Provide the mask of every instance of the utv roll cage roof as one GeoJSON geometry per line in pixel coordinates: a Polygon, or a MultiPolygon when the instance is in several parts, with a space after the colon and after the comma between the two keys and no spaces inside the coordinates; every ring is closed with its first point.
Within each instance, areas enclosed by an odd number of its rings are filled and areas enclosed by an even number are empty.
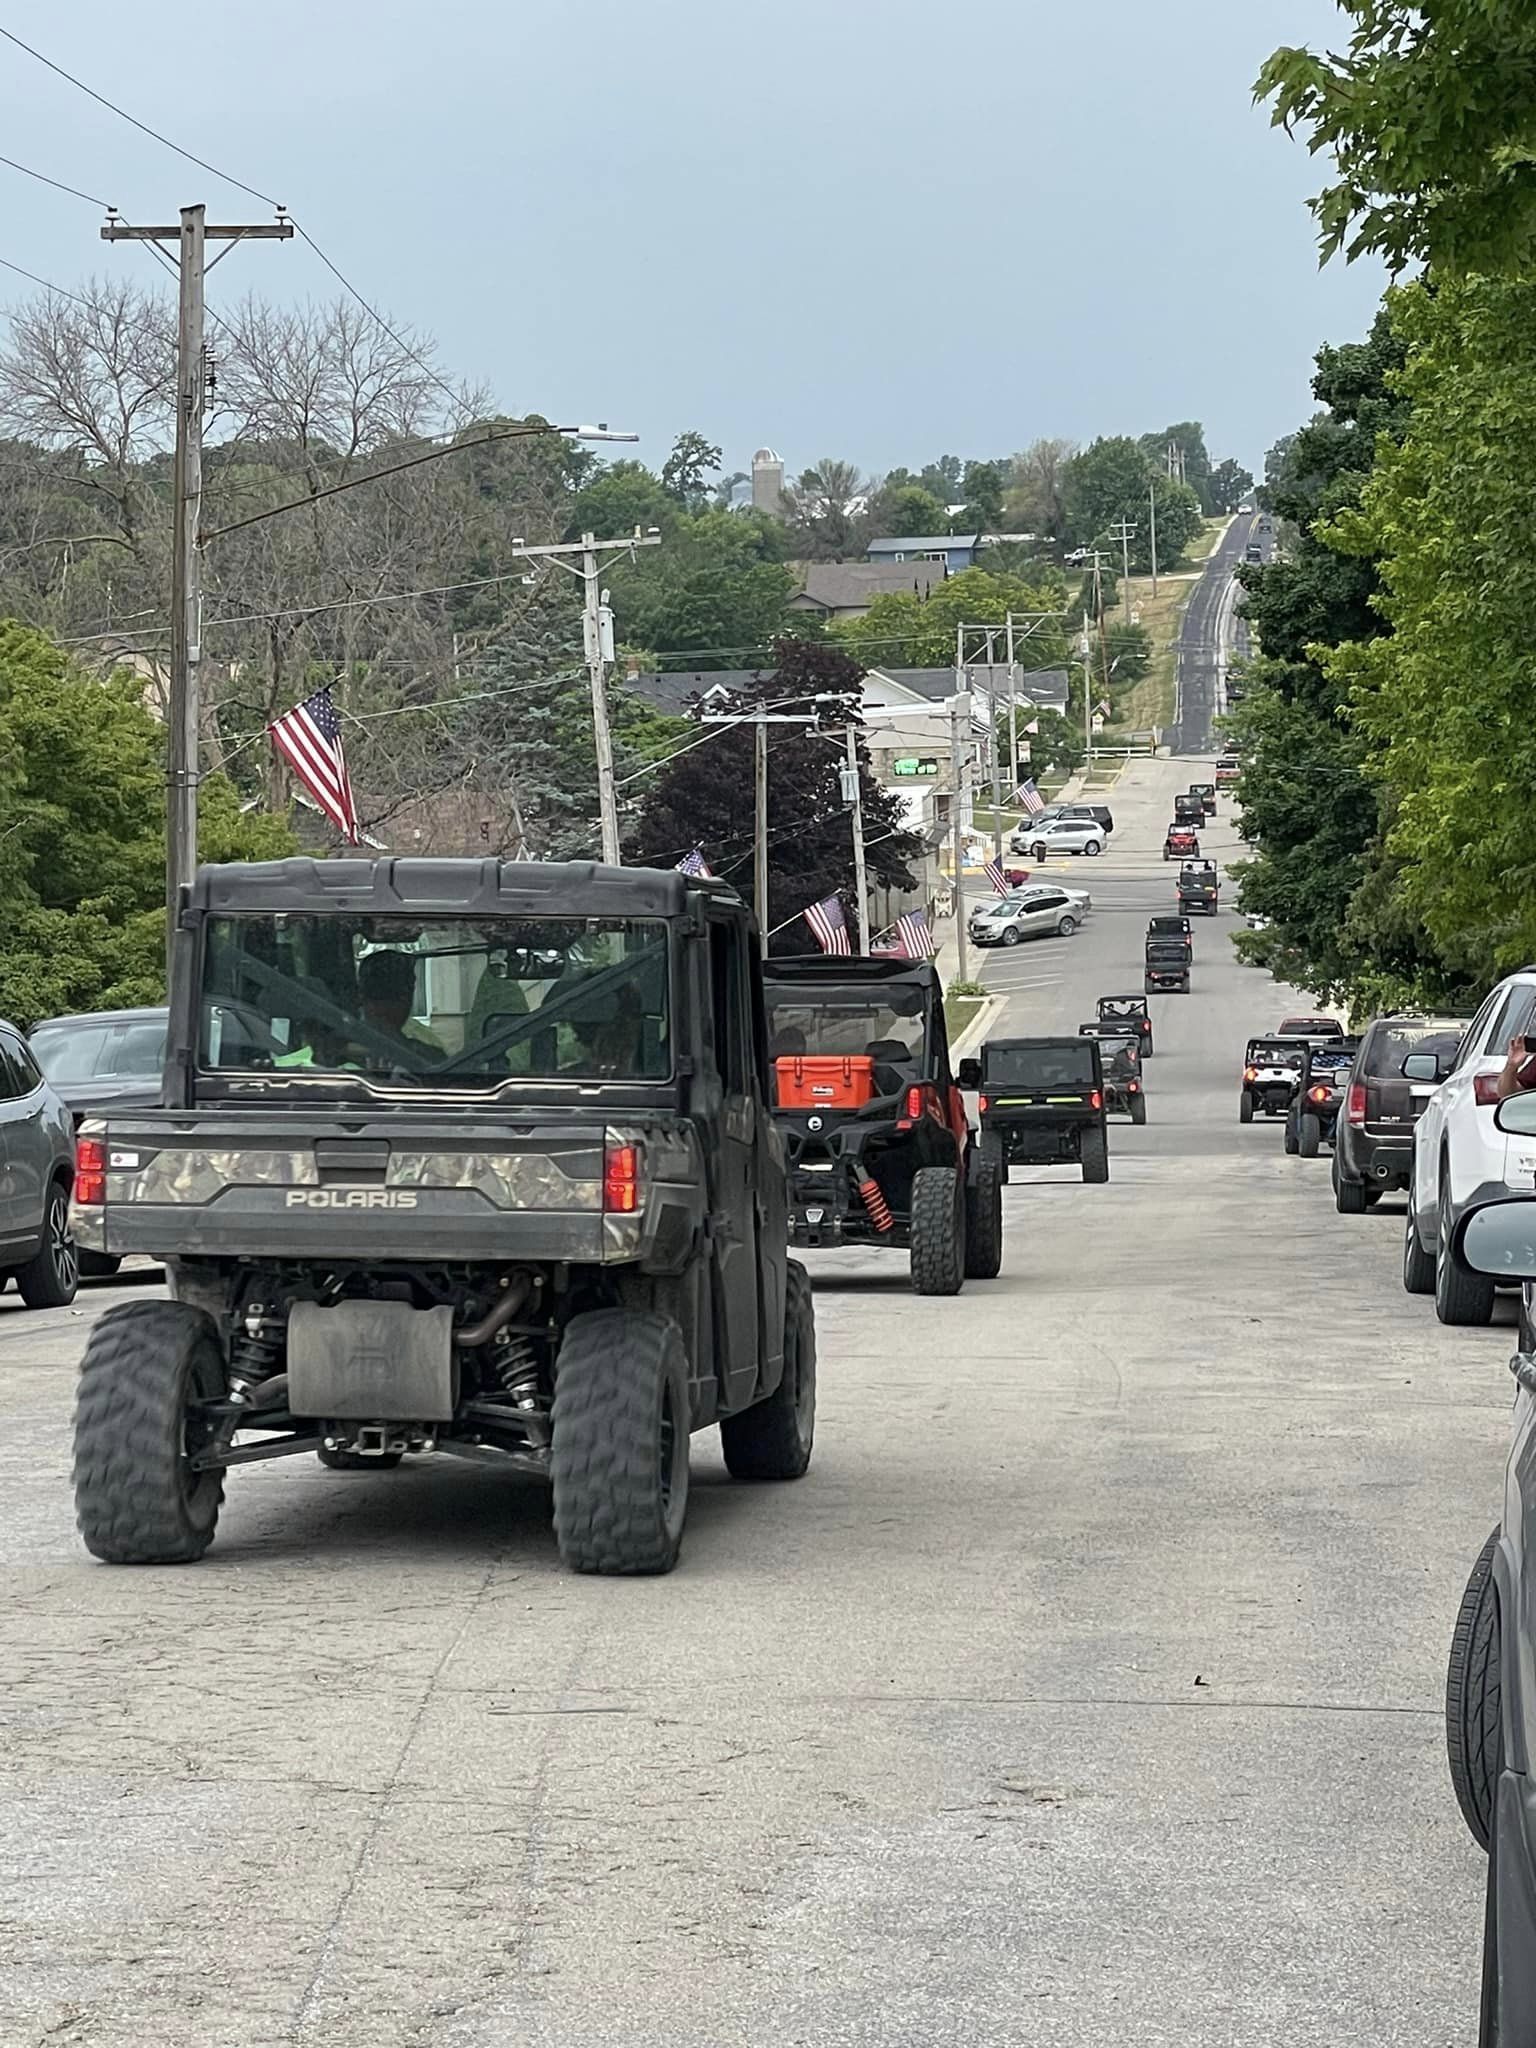
{"type": "Polygon", "coordinates": [[[675,918],[688,914],[690,904],[701,899],[736,905],[742,901],[734,888],[718,879],[689,877],[673,870],[611,866],[596,862],[543,862],[413,857],[321,860],[295,856],[277,861],[199,867],[186,896],[191,909],[205,913],[358,914],[429,919],[452,915],[675,918]]]}

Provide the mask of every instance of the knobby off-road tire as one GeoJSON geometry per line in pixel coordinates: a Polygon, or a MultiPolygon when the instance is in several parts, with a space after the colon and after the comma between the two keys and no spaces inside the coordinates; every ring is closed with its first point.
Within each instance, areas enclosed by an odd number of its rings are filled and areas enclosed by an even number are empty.
{"type": "Polygon", "coordinates": [[[1469,1830],[1482,1850],[1489,1850],[1498,1778],[1501,1737],[1501,1639],[1496,1586],[1491,1571],[1499,1533],[1495,1529],[1479,1553],[1461,1599],[1448,1658],[1445,1707],[1447,1754],[1453,1790],[1469,1830]]]}
{"type": "Polygon", "coordinates": [[[1466,1271],[1454,1259],[1451,1249],[1452,1225],[1443,1189],[1439,1209],[1435,1266],[1434,1295],[1437,1318],[1442,1324],[1450,1326],[1485,1326],[1491,1322],[1496,1289],[1492,1277],[1466,1271]]]}
{"type": "Polygon", "coordinates": [[[1314,1158],[1318,1156],[1321,1142],[1321,1124],[1319,1119],[1309,1114],[1303,1114],[1299,1124],[1299,1153],[1303,1158],[1314,1158]]]}
{"type": "Polygon", "coordinates": [[[1101,1126],[1084,1131],[1081,1143],[1080,1157],[1083,1183],[1107,1183],[1110,1177],[1109,1154],[1107,1133],[1101,1126]]]}
{"type": "Polygon", "coordinates": [[[1254,1098],[1250,1090],[1245,1089],[1240,1092],[1239,1119],[1241,1124],[1251,1124],[1254,1117],[1254,1098]]]}
{"type": "Polygon", "coordinates": [[[794,1481],[804,1475],[811,1460],[814,1436],[816,1388],[816,1338],[812,1290],[808,1272],[798,1261],[787,1261],[783,1371],[778,1388],[766,1399],[720,1423],[723,1458],[733,1479],[754,1482],[794,1481]]]}
{"type": "Polygon", "coordinates": [[[1001,1266],[1003,1253],[1002,1175],[996,1153],[988,1148],[977,1148],[965,1192],[965,1277],[977,1279],[996,1278],[1001,1266]]]}
{"type": "Polygon", "coordinates": [[[1132,1099],[1130,1107],[1132,1125],[1145,1125],[1147,1121],[1147,1107],[1145,1097],[1139,1094],[1132,1099]]]}
{"type": "Polygon", "coordinates": [[[551,1470],[555,1533],[562,1562],[575,1571],[616,1575],[656,1574],[671,1570],[678,1557],[688,1506],[690,1416],[686,1351],[680,1329],[670,1318],[647,1311],[616,1309],[580,1314],[569,1323],[557,1353],[552,1418],[551,1470]]]}
{"type": "Polygon", "coordinates": [[[965,1211],[957,1167],[936,1166],[920,1169],[913,1177],[911,1199],[910,1252],[911,1281],[914,1292],[923,1295],[952,1295],[959,1292],[966,1272],[965,1211]]]}
{"type": "Polygon", "coordinates": [[[226,1387],[224,1364],[214,1325],[203,1312],[178,1301],[130,1303],[107,1312],[92,1328],[82,1363],[75,1410],[74,1485],[78,1526],[89,1552],[106,1562],[120,1564],[182,1564],[200,1558],[213,1540],[224,1490],[223,1470],[193,1474],[188,1458],[213,1430],[197,1426],[196,1402],[220,1398],[226,1387]]]}
{"type": "Polygon", "coordinates": [[[1404,1290],[1413,1295],[1429,1295],[1435,1293],[1436,1261],[1433,1253],[1425,1251],[1420,1240],[1412,1209],[1412,1191],[1410,1186],[1408,1209],[1406,1216],[1402,1271],[1404,1290]]]}
{"type": "Polygon", "coordinates": [[[79,1275],[78,1257],[69,1224],[69,1194],[61,1180],[51,1182],[45,1206],[43,1240],[34,1256],[16,1270],[17,1288],[28,1308],[67,1307],[76,1297],[79,1275]]]}

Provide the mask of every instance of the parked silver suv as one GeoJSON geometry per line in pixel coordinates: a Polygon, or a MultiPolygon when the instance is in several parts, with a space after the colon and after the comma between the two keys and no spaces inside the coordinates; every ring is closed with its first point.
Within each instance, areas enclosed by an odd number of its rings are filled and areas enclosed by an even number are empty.
{"type": "Polygon", "coordinates": [[[46,1081],[20,1032],[0,1021],[0,1286],[13,1277],[28,1307],[61,1307],[73,1300],[78,1283],[78,1261],[69,1218],[69,1202],[75,1167],[74,1125],[70,1113],[46,1081]]]}

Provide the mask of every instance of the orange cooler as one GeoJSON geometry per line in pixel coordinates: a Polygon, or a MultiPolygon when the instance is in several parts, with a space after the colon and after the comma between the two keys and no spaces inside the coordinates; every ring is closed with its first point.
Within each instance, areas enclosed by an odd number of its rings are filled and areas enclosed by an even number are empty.
{"type": "Polygon", "coordinates": [[[810,1110],[843,1110],[859,1108],[875,1098],[874,1061],[869,1055],[829,1056],[792,1055],[778,1057],[775,1062],[778,1107],[787,1109],[810,1110]]]}

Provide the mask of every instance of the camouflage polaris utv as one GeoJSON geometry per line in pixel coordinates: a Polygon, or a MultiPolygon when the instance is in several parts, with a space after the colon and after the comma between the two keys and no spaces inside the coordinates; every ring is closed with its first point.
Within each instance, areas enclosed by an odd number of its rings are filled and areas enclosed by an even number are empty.
{"type": "Polygon", "coordinates": [[[806,1273],[787,1258],[784,1148],[772,1126],[758,945],[749,913],[725,884],[641,869],[463,860],[298,860],[202,869],[180,911],[163,1107],[110,1114],[82,1125],[73,1205],[76,1236],[98,1253],[164,1258],[173,1298],[115,1308],[92,1329],[80,1374],[74,1465],[78,1523],[91,1553],[113,1563],[192,1561],[212,1542],[229,1466],[307,1452],[334,1469],[380,1469],[425,1452],[496,1463],[550,1483],[560,1556],[580,1572],[665,1572],[677,1560],[688,1498],[690,1432],[719,1423],[727,1467],[740,1479],[797,1479],[811,1459],[815,1391],[814,1321],[806,1273]]]}

